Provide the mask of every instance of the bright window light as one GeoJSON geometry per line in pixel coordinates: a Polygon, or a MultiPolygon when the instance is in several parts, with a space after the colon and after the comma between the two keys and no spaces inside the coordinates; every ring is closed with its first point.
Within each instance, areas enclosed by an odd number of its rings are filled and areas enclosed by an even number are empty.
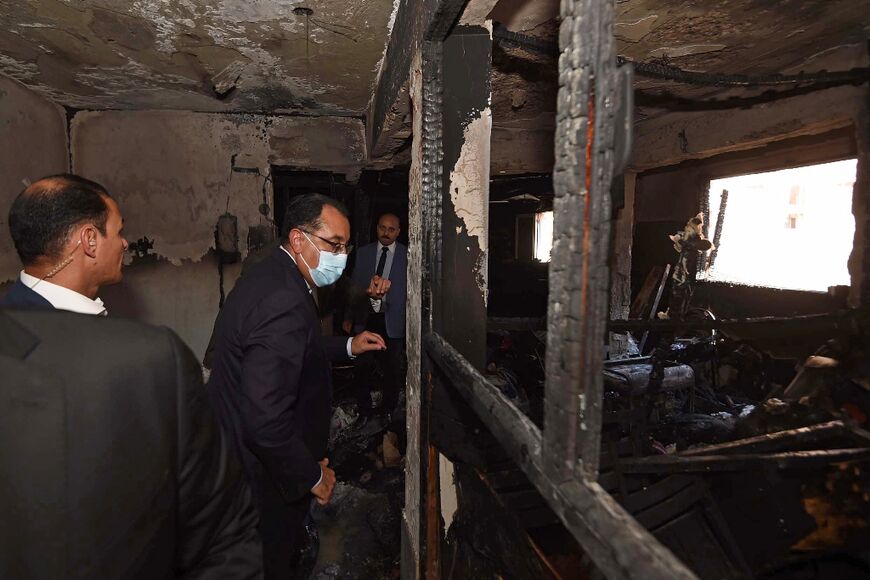
{"type": "Polygon", "coordinates": [[[553,211],[548,211],[535,214],[535,257],[538,261],[545,262],[549,262],[553,243],[553,211]]]}
{"type": "Polygon", "coordinates": [[[829,286],[850,284],[847,262],[852,249],[855,224],[851,208],[857,161],[853,159],[836,162],[710,181],[709,239],[713,239],[723,189],[729,191],[719,247],[713,268],[701,277],[711,280],[758,286],[811,291],[826,291],[829,286]]]}

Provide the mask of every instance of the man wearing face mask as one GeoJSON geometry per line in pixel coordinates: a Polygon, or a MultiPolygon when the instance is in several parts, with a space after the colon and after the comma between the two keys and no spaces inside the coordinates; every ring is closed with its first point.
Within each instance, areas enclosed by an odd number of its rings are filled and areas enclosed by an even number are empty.
{"type": "Polygon", "coordinates": [[[281,234],[282,244],[241,278],[228,297],[215,328],[215,351],[208,389],[226,431],[230,433],[249,479],[260,514],[260,534],[263,541],[265,578],[292,578],[304,530],[304,522],[313,499],[322,505],[330,501],[336,477],[325,458],[331,415],[331,361],[346,360],[368,351],[385,350],[383,337],[367,331],[352,337],[321,337],[319,317],[312,289],[334,284],[342,274],[347,258],[350,227],[346,209],[338,202],[320,194],[310,194],[294,198],[289,202],[281,234]]]}

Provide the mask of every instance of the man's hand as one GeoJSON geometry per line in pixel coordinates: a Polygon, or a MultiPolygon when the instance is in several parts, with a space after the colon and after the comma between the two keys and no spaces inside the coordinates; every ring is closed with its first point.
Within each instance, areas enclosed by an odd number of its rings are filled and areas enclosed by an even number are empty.
{"type": "Polygon", "coordinates": [[[376,275],[372,277],[372,278],[366,292],[369,298],[378,300],[383,298],[389,290],[391,283],[391,281],[376,275]]]}
{"type": "Polygon", "coordinates": [[[386,345],[384,340],[380,335],[367,331],[365,331],[355,336],[354,336],[351,342],[351,351],[354,357],[366,352],[371,351],[381,351],[386,350],[386,345]]]}
{"type": "Polygon", "coordinates": [[[332,496],[336,482],[336,478],[335,473],[332,469],[327,467],[329,461],[327,457],[318,462],[321,467],[322,473],[322,477],[320,483],[310,490],[315,497],[318,504],[325,505],[329,502],[332,496]]]}
{"type": "Polygon", "coordinates": [[[353,322],[352,320],[344,320],[342,324],[342,329],[344,333],[349,335],[352,334],[353,322]]]}

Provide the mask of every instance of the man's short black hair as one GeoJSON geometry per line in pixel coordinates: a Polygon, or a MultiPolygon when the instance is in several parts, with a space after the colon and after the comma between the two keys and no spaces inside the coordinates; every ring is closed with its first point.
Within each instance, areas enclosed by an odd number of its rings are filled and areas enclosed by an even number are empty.
{"type": "Polygon", "coordinates": [[[282,225],[281,234],[282,239],[286,240],[291,230],[295,228],[313,231],[322,227],[321,214],[324,206],[329,205],[338,210],[345,218],[349,219],[348,209],[339,201],[322,194],[312,193],[293,197],[288,204],[282,225]]]}
{"type": "Polygon", "coordinates": [[[91,223],[105,236],[108,207],[104,198],[110,197],[105,188],[97,183],[72,174],[60,174],[43,178],[24,189],[14,201],[10,209],[8,220],[11,235],[17,252],[24,266],[32,264],[41,257],[59,258],[65,243],[74,228],[84,223],[91,223]]]}

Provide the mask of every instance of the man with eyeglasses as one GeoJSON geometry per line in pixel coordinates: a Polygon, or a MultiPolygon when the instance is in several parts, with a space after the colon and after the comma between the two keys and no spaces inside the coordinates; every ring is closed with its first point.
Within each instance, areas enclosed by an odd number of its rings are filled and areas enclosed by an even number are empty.
{"type": "Polygon", "coordinates": [[[349,359],[368,351],[386,350],[383,337],[367,331],[352,337],[322,337],[317,306],[311,290],[334,284],[343,272],[347,258],[350,227],[346,209],[337,201],[316,193],[293,198],[288,206],[281,234],[282,244],[241,278],[228,297],[215,327],[215,352],[208,387],[215,407],[241,458],[260,513],[260,532],[264,548],[264,567],[266,578],[292,578],[305,532],[304,523],[313,499],[323,506],[330,501],[336,479],[326,456],[331,413],[332,382],[330,362],[349,359]]]}
{"type": "Polygon", "coordinates": [[[371,391],[379,386],[382,394],[381,411],[391,421],[394,417],[400,393],[405,383],[405,333],[407,282],[407,247],[396,240],[401,232],[399,217],[391,213],[384,213],[378,220],[376,241],[356,250],[356,261],[352,277],[355,297],[364,295],[363,300],[355,300],[345,317],[343,329],[348,334],[365,330],[377,333],[386,339],[388,348],[384,351],[365,355],[356,359],[354,374],[359,413],[361,417],[368,417],[372,415],[371,391]],[[383,380],[380,385],[375,382],[376,371],[379,366],[383,380]]]}

